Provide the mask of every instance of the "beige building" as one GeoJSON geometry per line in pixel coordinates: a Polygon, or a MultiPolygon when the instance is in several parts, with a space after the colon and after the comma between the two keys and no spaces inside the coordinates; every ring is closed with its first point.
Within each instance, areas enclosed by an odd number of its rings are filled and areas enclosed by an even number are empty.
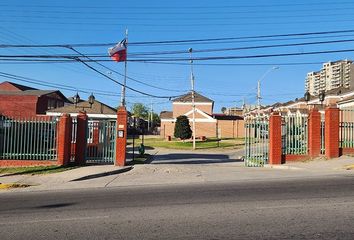
{"type": "MultiPolygon", "coordinates": [[[[213,111],[214,101],[195,92],[195,112],[196,134],[197,137],[207,137],[230,138],[244,137],[244,128],[243,117],[239,116],[233,116],[222,114],[214,114],[213,111]]],[[[192,127],[192,117],[193,113],[192,106],[192,97],[190,92],[178,98],[173,100],[172,105],[172,111],[164,111],[160,113],[161,123],[160,134],[162,138],[173,137],[174,135],[174,129],[176,118],[179,116],[184,115],[188,117],[192,127]]]]}
{"type": "Polygon", "coordinates": [[[310,94],[316,96],[322,91],[326,92],[330,90],[343,87],[343,88],[347,88],[352,89],[354,86],[354,63],[350,60],[339,60],[341,61],[330,62],[324,63],[322,68],[320,71],[308,73],[305,83],[305,91],[309,91],[310,94]]]}

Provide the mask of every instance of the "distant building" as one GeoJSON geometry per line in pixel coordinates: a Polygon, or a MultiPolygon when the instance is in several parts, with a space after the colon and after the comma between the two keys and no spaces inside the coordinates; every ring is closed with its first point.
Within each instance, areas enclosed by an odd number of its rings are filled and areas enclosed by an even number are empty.
{"type": "MultiPolygon", "coordinates": [[[[213,111],[214,101],[195,92],[195,108],[196,136],[199,137],[211,137],[228,138],[244,137],[244,124],[242,116],[234,116],[223,114],[214,114],[213,111]]],[[[163,111],[160,115],[161,122],[160,135],[165,138],[169,136],[173,137],[176,118],[179,116],[184,115],[188,117],[192,128],[192,117],[193,113],[192,106],[192,97],[190,92],[186,94],[173,100],[172,107],[173,111],[163,111]]]]}
{"type": "Polygon", "coordinates": [[[353,89],[354,85],[354,63],[350,60],[339,60],[341,61],[330,62],[324,63],[322,69],[319,71],[313,72],[309,72],[305,81],[305,91],[309,91],[310,94],[316,96],[322,91],[326,92],[330,90],[343,87],[344,88],[353,89]]]}
{"type": "Polygon", "coordinates": [[[278,112],[282,113],[295,111],[300,110],[308,110],[311,108],[316,107],[319,111],[323,113],[325,108],[328,106],[336,106],[341,109],[347,108],[354,109],[354,90],[342,87],[339,88],[333,89],[326,92],[325,97],[323,102],[321,103],[318,96],[311,95],[308,102],[305,101],[304,97],[293,100],[283,103],[276,103],[270,106],[266,106],[261,108],[259,112],[258,109],[249,110],[245,114],[245,116],[255,116],[259,114],[264,115],[268,115],[273,112],[278,112]]]}
{"type": "Polygon", "coordinates": [[[70,101],[58,90],[41,90],[18,84],[11,82],[6,81],[1,83],[0,84],[0,115],[18,117],[33,117],[39,115],[45,115],[47,110],[63,106],[70,101]]]}
{"type": "Polygon", "coordinates": [[[235,107],[230,107],[225,109],[227,110],[224,113],[224,114],[232,116],[243,116],[244,110],[243,108],[235,107]]]}

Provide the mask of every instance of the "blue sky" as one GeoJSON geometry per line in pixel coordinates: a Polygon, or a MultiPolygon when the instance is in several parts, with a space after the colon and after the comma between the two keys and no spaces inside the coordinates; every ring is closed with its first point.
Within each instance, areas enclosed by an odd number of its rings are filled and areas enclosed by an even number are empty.
{"type": "MultiPolygon", "coordinates": [[[[0,5],[0,44],[64,44],[87,43],[107,43],[118,42],[124,38],[125,29],[129,28],[128,59],[147,59],[146,55],[142,57],[130,55],[144,52],[185,51],[183,54],[151,56],[159,58],[189,58],[188,48],[192,48],[196,51],[212,49],[250,47],[268,45],[339,40],[349,40],[353,38],[354,33],[347,33],[293,37],[264,38],[249,40],[217,41],[213,40],[197,43],[163,45],[147,44],[140,46],[132,44],[138,42],[194,39],[229,38],[296,33],[349,30],[354,30],[354,2],[346,0],[330,1],[307,0],[293,1],[257,0],[251,1],[188,1],[184,0],[176,1],[97,1],[69,0],[55,1],[39,1],[1,0],[0,5]]],[[[196,90],[215,101],[215,112],[220,112],[221,107],[240,106],[243,99],[249,104],[255,104],[257,80],[268,70],[274,66],[279,66],[279,69],[271,72],[262,81],[262,103],[269,104],[279,101],[287,101],[304,95],[304,82],[307,72],[321,69],[322,62],[344,59],[353,59],[353,51],[328,54],[205,61],[195,61],[194,71],[196,82],[196,90]],[[207,64],[230,64],[228,65],[205,65],[207,64]]],[[[22,64],[0,60],[0,72],[4,72],[28,77],[52,83],[68,85],[80,91],[94,92],[96,99],[116,107],[119,101],[120,86],[99,75],[80,63],[42,63],[22,64]],[[98,95],[103,91],[107,95],[98,95]]],[[[156,87],[152,87],[128,80],[127,85],[141,91],[161,96],[176,96],[190,89],[190,68],[187,61],[168,64],[142,62],[128,62],[128,76],[156,87]]],[[[241,56],[338,50],[354,48],[354,42],[285,47],[194,53],[193,57],[210,57],[241,56]]],[[[61,48],[0,48],[0,55],[43,55],[74,54],[68,50],[61,48]]],[[[127,95],[128,109],[134,102],[153,103],[155,112],[171,109],[171,104],[168,99],[149,98],[128,90],[127,95]]],[[[81,53],[107,55],[107,47],[97,47],[77,48],[81,53]]],[[[124,63],[103,62],[102,63],[120,73],[124,73],[124,63]]],[[[52,88],[11,80],[18,83],[44,89],[52,88]]],[[[94,63],[89,63],[104,73],[109,72],[94,63]]],[[[73,96],[75,91],[61,90],[67,96],[73,96]]],[[[124,81],[120,75],[110,75],[120,82],[124,81]]],[[[87,98],[90,93],[79,93],[82,98],[87,98]]],[[[0,81],[10,80],[0,76],[0,81]]]]}

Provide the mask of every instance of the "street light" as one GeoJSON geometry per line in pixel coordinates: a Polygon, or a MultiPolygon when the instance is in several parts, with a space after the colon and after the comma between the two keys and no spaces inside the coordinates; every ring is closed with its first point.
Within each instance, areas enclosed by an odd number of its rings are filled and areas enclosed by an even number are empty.
{"type": "Polygon", "coordinates": [[[261,77],[260,79],[259,77],[257,88],[257,106],[258,112],[260,111],[261,103],[260,104],[261,95],[260,84],[261,80],[262,80],[271,72],[280,68],[277,66],[273,66],[273,67],[267,70],[261,77]]]}
{"type": "MultiPolygon", "coordinates": [[[[93,94],[92,92],[88,99],[88,103],[90,104],[90,107],[80,106],[79,108],[82,108],[84,111],[84,108],[92,108],[92,106],[95,100],[95,98],[93,94]]],[[[77,92],[73,97],[73,101],[76,109],[77,108],[79,107],[77,105],[80,101],[81,100],[79,95],[77,92]]]]}
{"type": "MultiPolygon", "coordinates": [[[[315,104],[309,104],[307,103],[311,100],[311,96],[309,92],[310,91],[306,91],[304,95],[304,98],[305,102],[309,105],[317,105],[315,104]]],[[[325,91],[322,90],[319,94],[318,96],[319,100],[322,103],[320,104],[322,107],[323,103],[324,99],[325,101],[325,91]]]]}

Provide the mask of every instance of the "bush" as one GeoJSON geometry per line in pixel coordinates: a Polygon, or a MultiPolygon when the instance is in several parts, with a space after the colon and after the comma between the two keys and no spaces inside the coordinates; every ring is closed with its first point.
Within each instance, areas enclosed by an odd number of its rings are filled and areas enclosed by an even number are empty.
{"type": "Polygon", "coordinates": [[[192,132],[191,127],[189,123],[189,119],[185,116],[183,115],[178,117],[175,124],[174,135],[175,138],[180,138],[181,140],[190,139],[192,135],[192,132]]]}

